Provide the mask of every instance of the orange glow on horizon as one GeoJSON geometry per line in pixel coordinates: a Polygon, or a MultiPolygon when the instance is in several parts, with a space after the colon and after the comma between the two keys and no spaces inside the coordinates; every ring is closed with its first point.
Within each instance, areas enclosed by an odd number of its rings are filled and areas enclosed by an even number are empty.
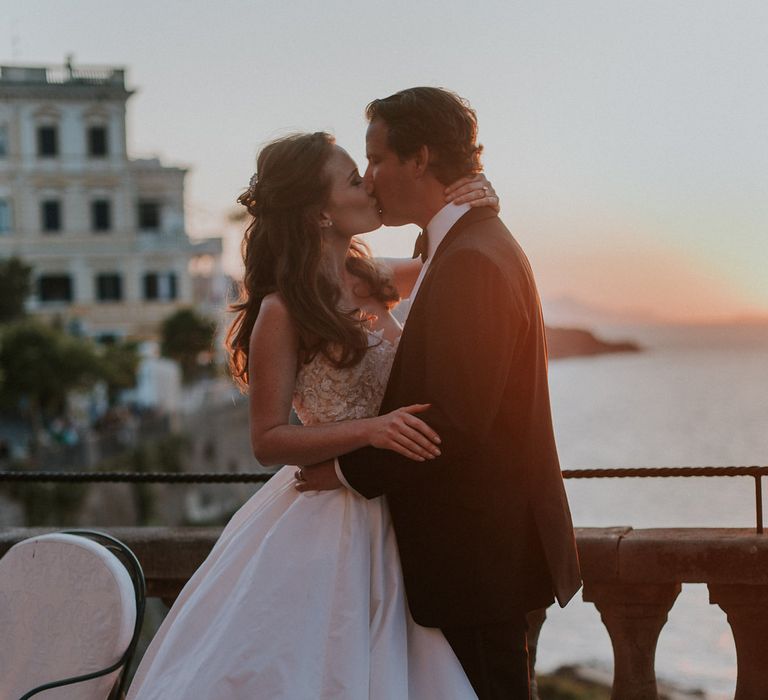
{"type": "MultiPolygon", "coordinates": [[[[634,248],[618,235],[608,244],[603,240],[582,240],[579,245],[543,245],[535,235],[526,234],[518,237],[531,261],[542,298],[547,301],[567,298],[613,315],[625,315],[629,322],[688,324],[749,323],[768,323],[768,307],[747,301],[731,281],[731,269],[715,267],[694,252],[664,247],[650,240],[634,248]]],[[[376,256],[409,257],[417,231],[415,226],[398,228],[383,228],[364,237],[376,256]]],[[[225,237],[224,268],[234,278],[242,275],[239,248],[242,231],[241,225],[229,223],[225,237]]]]}
{"type": "Polygon", "coordinates": [[[749,303],[735,290],[725,274],[690,255],[674,251],[648,248],[631,251],[618,248],[597,250],[584,248],[578,251],[536,252],[531,258],[543,298],[569,297],[608,312],[624,312],[633,320],[666,323],[708,323],[768,321],[768,309],[749,303]]]}

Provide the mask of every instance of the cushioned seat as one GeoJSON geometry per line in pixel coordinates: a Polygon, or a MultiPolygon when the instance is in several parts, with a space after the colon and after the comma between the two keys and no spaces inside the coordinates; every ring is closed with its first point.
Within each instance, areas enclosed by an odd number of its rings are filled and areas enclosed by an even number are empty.
{"type": "MultiPolygon", "coordinates": [[[[131,646],[143,606],[143,589],[140,604],[134,582],[124,564],[105,546],[77,534],[55,533],[27,539],[13,546],[0,561],[0,627],[2,638],[0,646],[0,700],[16,700],[32,689],[44,684],[103,670],[118,662],[131,646]]],[[[105,676],[43,691],[35,696],[45,700],[103,700],[109,696],[122,669],[118,669],[105,676]]],[[[144,583],[138,567],[142,587],[144,583]]]]}

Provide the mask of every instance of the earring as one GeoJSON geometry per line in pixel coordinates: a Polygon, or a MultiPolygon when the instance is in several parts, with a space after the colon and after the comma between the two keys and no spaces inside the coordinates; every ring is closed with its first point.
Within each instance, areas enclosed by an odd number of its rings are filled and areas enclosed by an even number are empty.
{"type": "Polygon", "coordinates": [[[333,222],[329,219],[325,219],[320,222],[320,226],[326,228],[332,227],[333,226],[333,222]]]}

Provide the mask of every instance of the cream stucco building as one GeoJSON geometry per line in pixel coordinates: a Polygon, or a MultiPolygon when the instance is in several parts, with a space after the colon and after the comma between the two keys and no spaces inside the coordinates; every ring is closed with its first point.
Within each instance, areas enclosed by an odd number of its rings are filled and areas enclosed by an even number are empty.
{"type": "Polygon", "coordinates": [[[221,238],[191,242],[184,226],[184,168],[163,166],[157,159],[130,159],[126,149],[126,104],[133,91],[126,87],[124,69],[109,67],[73,67],[70,62],[63,67],[0,66],[0,259],[17,255],[33,267],[34,291],[28,310],[46,316],[60,316],[66,323],[93,337],[154,336],[159,322],[178,307],[200,302],[194,291],[213,287],[193,277],[190,268],[211,277],[220,273],[221,238]]]}

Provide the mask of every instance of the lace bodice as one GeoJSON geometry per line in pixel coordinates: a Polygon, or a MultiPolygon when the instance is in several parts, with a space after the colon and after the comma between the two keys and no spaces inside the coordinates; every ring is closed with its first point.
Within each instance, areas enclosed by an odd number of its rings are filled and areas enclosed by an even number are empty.
{"type": "Polygon", "coordinates": [[[383,337],[383,331],[369,331],[369,349],[358,364],[349,368],[337,368],[320,352],[308,363],[300,366],[297,376],[293,399],[294,408],[302,423],[307,425],[370,417],[377,415],[383,396],[397,348],[397,342],[392,343],[383,337]]]}

